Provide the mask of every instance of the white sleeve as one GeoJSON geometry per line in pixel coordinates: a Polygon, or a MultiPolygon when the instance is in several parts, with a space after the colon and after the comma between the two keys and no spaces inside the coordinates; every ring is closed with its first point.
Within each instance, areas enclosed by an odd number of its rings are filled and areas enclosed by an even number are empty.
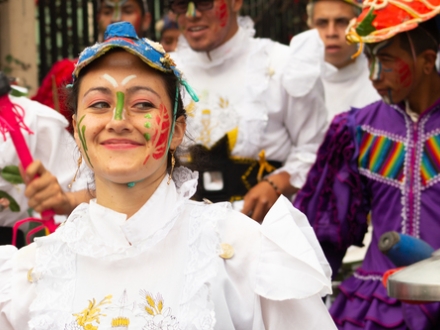
{"type": "Polygon", "coordinates": [[[310,297],[298,300],[294,299],[283,301],[277,301],[260,298],[262,317],[264,324],[265,330],[293,329],[310,330],[320,330],[337,329],[327,309],[319,295],[315,295],[310,297]]]}
{"type": "Polygon", "coordinates": [[[289,59],[284,70],[282,78],[282,85],[287,95],[286,108],[284,122],[289,133],[292,144],[288,157],[283,167],[274,172],[274,174],[284,171],[290,173],[290,184],[297,188],[301,188],[305,182],[309,170],[315,161],[318,148],[323,139],[327,125],[327,110],[325,104],[325,97],[324,88],[321,78],[324,62],[324,47],[316,30],[311,30],[295,36],[292,40],[289,51],[289,59]]]}
{"type": "Polygon", "coordinates": [[[308,172],[315,161],[318,148],[323,140],[327,123],[327,111],[325,106],[323,85],[320,79],[317,79],[312,89],[306,95],[295,97],[289,94],[287,104],[288,109],[285,113],[285,121],[292,144],[290,151],[284,166],[272,173],[275,174],[284,171],[290,173],[290,184],[297,188],[301,188],[305,183],[308,172]]]}
{"type": "Polygon", "coordinates": [[[12,257],[17,253],[17,249],[13,246],[6,245],[0,247],[0,329],[5,330],[14,330],[9,320],[11,313],[12,287],[12,282],[13,264],[12,257]]]}

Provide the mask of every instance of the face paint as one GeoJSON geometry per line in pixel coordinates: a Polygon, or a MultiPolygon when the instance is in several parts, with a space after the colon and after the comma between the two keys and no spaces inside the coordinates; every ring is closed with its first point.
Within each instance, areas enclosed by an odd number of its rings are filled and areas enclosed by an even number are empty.
{"type": "Polygon", "coordinates": [[[84,153],[91,167],[93,168],[93,166],[90,160],[88,153],[88,149],[86,140],[85,136],[86,126],[84,125],[81,126],[81,124],[83,120],[85,117],[85,115],[83,115],[80,120],[77,124],[77,129],[78,135],[82,145],[84,153]]]}
{"type": "Polygon", "coordinates": [[[401,59],[397,59],[396,64],[396,70],[398,74],[398,83],[405,88],[409,87],[411,85],[412,81],[412,76],[410,68],[408,64],[401,59]]]}
{"type": "Polygon", "coordinates": [[[219,5],[218,9],[216,11],[216,15],[218,18],[220,22],[220,25],[222,28],[226,26],[228,18],[228,9],[225,0],[222,0],[219,5]]]}
{"type": "Polygon", "coordinates": [[[116,106],[114,114],[114,120],[122,120],[123,118],[124,103],[125,99],[125,94],[121,92],[117,91],[119,92],[116,92],[117,100],[116,106]]]}
{"type": "Polygon", "coordinates": [[[112,85],[115,89],[118,85],[117,81],[111,76],[107,74],[104,74],[102,77],[106,80],[111,84],[112,84],[112,85]]]}
{"type": "Polygon", "coordinates": [[[167,109],[162,103],[159,107],[160,113],[156,118],[156,123],[158,128],[154,134],[152,139],[155,150],[153,154],[153,158],[157,160],[158,159],[162,158],[165,153],[167,149],[167,143],[169,136],[169,134],[171,123],[170,117],[167,109]]]}
{"type": "Polygon", "coordinates": [[[131,75],[123,79],[122,83],[120,84],[123,86],[124,86],[131,80],[137,77],[136,75],[131,75]]]}
{"type": "Polygon", "coordinates": [[[113,7],[113,18],[112,18],[114,22],[121,21],[121,17],[122,11],[121,12],[122,6],[129,0],[106,0],[105,2],[107,6],[113,7]]]}
{"type": "Polygon", "coordinates": [[[195,5],[192,1],[188,3],[187,11],[186,16],[186,17],[191,18],[195,17],[196,15],[196,7],[195,5]]]}
{"type": "Polygon", "coordinates": [[[385,41],[376,45],[372,50],[370,68],[370,80],[375,81],[380,79],[382,71],[382,64],[377,56],[380,50],[381,50],[388,46],[390,43],[389,41],[385,41]]]}

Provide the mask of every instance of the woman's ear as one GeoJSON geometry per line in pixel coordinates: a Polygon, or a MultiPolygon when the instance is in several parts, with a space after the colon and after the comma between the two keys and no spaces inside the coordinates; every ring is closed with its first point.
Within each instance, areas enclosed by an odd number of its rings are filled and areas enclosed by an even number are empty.
{"type": "Polygon", "coordinates": [[[171,142],[170,147],[171,150],[175,150],[182,142],[185,135],[186,129],[186,120],[184,116],[181,116],[176,119],[174,131],[171,142]]]}

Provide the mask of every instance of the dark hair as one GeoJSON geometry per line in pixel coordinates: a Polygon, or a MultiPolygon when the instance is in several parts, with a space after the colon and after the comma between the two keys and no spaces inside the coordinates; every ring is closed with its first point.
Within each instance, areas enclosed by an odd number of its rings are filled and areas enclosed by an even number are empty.
{"type": "MultiPolygon", "coordinates": [[[[173,112],[175,107],[177,88],[179,91],[177,98],[177,107],[175,116],[173,117],[173,121],[182,116],[186,119],[186,110],[184,107],[181,92],[181,86],[179,78],[176,77],[174,73],[167,73],[157,70],[156,72],[160,73],[164,83],[166,92],[171,102],[172,106],[171,112],[173,112]]],[[[65,88],[65,92],[66,106],[73,115],[77,115],[77,111],[80,86],[83,78],[94,64],[95,64],[105,56],[111,53],[124,50],[120,48],[114,48],[81,70],[78,78],[75,82],[72,87],[65,88]]],[[[171,162],[170,151],[168,151],[169,154],[167,160],[167,168],[171,167],[171,162]]],[[[175,166],[181,166],[177,156],[175,159],[176,162],[175,166]]],[[[144,65],[149,67],[146,63],[144,65]]]]}
{"type": "Polygon", "coordinates": [[[437,26],[436,17],[429,20],[419,24],[418,27],[405,33],[400,33],[400,47],[404,50],[410,54],[412,54],[411,43],[413,44],[416,55],[420,54],[426,50],[432,50],[438,52],[439,47],[440,37],[439,31],[437,26]]]}
{"type": "MultiPolygon", "coordinates": [[[[146,12],[147,8],[144,7],[144,4],[142,0],[135,0],[135,1],[138,5],[141,11],[141,15],[144,16],[146,12]]],[[[99,5],[102,6],[102,2],[106,1],[105,0],[101,0],[99,3],[99,5]]],[[[99,7],[99,8],[100,9],[102,7],[99,7]]]]}

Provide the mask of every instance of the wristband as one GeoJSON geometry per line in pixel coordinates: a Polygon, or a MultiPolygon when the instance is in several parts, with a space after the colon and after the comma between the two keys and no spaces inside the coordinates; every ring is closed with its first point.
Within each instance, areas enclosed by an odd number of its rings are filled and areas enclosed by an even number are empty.
{"type": "Polygon", "coordinates": [[[281,191],[280,190],[276,184],[271,180],[268,178],[263,178],[263,181],[268,182],[272,187],[278,196],[282,195],[281,191]]]}

